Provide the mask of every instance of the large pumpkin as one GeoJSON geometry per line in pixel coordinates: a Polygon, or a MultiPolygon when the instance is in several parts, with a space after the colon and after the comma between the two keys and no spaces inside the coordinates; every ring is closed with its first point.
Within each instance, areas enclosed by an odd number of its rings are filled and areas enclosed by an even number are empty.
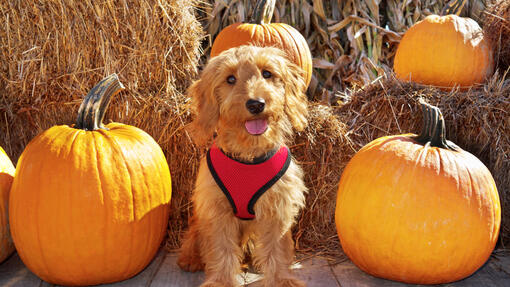
{"type": "MultiPolygon", "coordinates": [[[[407,81],[447,88],[458,86],[465,88],[484,82],[493,72],[494,62],[491,47],[485,39],[482,29],[473,19],[460,17],[454,14],[450,14],[445,16],[431,15],[411,26],[404,35],[397,49],[394,61],[394,69],[397,78],[407,81]]],[[[450,12],[459,13],[466,0],[461,3],[455,0],[456,7],[451,10],[444,10],[450,12]]]]}
{"type": "Polygon", "coordinates": [[[424,103],[425,126],[420,136],[408,134],[378,138],[365,146],[352,158],[343,172],[339,185],[335,215],[337,229],[343,250],[356,265],[366,272],[375,276],[415,284],[435,284],[451,282],[467,277],[484,264],[492,252],[498,237],[501,216],[500,203],[495,183],[488,169],[474,156],[444,138],[444,122],[439,110],[424,103]]]}
{"type": "Polygon", "coordinates": [[[171,178],[165,157],[159,145],[145,132],[135,127],[114,122],[104,126],[101,122],[111,96],[120,90],[122,86],[115,74],[103,80],[91,90],[80,107],[76,126],[61,125],[52,127],[33,139],[22,153],[18,163],[10,197],[10,217],[12,236],[20,257],[27,267],[44,280],[58,285],[93,285],[124,280],[140,272],[154,257],[165,235],[168,222],[171,193],[171,178]]]}
{"type": "Polygon", "coordinates": [[[253,13],[251,23],[238,23],[232,24],[224,28],[217,36],[211,48],[211,57],[216,56],[222,52],[231,48],[249,44],[260,46],[275,46],[285,51],[291,60],[304,70],[305,83],[309,85],[312,75],[312,57],[307,43],[304,37],[296,29],[289,25],[284,23],[270,23],[275,5],[275,0],[258,0],[253,13]]]}
{"type": "Polygon", "coordinates": [[[0,262],[4,261],[14,250],[14,245],[12,241],[9,229],[8,212],[9,193],[13,179],[15,169],[11,161],[6,154],[4,150],[0,146],[0,262]]]}

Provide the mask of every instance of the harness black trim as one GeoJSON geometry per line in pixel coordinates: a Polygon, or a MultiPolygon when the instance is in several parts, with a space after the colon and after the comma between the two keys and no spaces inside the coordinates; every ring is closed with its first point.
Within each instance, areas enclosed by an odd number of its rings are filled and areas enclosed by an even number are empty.
{"type": "MultiPolygon", "coordinates": [[[[285,148],[287,151],[287,157],[285,162],[283,166],[279,172],[270,180],[259,189],[255,193],[250,200],[247,207],[248,213],[255,216],[255,213],[253,209],[255,204],[262,195],[270,188],[285,174],[288,169],[290,165],[292,156],[289,148],[285,146],[285,148]]],[[[212,163],[209,149],[206,154],[207,164],[213,178],[224,194],[227,198],[230,204],[233,209],[234,214],[237,214],[237,208],[233,199],[228,190],[221,180],[212,163]]],[[[276,149],[261,157],[255,159],[253,162],[247,163],[237,160],[227,155],[223,150],[219,149],[222,153],[232,160],[245,164],[249,165],[258,164],[262,163],[272,158],[276,153],[280,149],[276,149]]],[[[242,220],[253,220],[253,218],[244,218],[236,216],[236,217],[242,220]]]]}

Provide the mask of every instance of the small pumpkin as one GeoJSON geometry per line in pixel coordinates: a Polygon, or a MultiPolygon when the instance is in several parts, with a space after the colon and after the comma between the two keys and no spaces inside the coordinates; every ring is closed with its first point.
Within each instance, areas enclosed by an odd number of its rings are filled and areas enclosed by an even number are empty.
{"type": "Polygon", "coordinates": [[[394,69],[397,79],[446,88],[457,86],[467,88],[484,82],[493,73],[494,61],[492,54],[492,50],[481,29],[477,22],[472,19],[458,16],[466,0],[454,0],[445,7],[443,14],[452,13],[445,16],[431,15],[416,23],[406,31],[397,49],[394,61],[394,69]]]}
{"type": "Polygon", "coordinates": [[[439,284],[460,280],[472,274],[486,262],[495,246],[500,228],[501,212],[499,197],[493,177],[483,163],[471,154],[445,139],[444,121],[439,109],[422,102],[425,122],[422,132],[419,136],[412,134],[396,135],[378,138],[365,146],[350,160],[343,173],[339,184],[335,214],[336,226],[342,247],[348,257],[363,271],[378,277],[415,284],[439,284]]]}
{"type": "Polygon", "coordinates": [[[8,210],[9,194],[15,171],[15,169],[11,161],[1,146],[0,149],[0,262],[4,261],[9,255],[13,253],[14,249],[14,245],[11,238],[8,217],[8,210]]]}
{"type": "Polygon", "coordinates": [[[285,51],[290,59],[296,64],[303,69],[305,82],[308,87],[312,76],[312,57],[306,40],[299,31],[287,24],[283,23],[270,23],[273,13],[275,5],[275,0],[258,0],[255,6],[253,14],[251,19],[251,23],[235,23],[228,26],[221,30],[217,36],[211,48],[211,57],[217,56],[222,52],[231,48],[249,44],[260,46],[275,46],[285,51]]]}
{"type": "Polygon", "coordinates": [[[161,149],[151,136],[135,127],[119,123],[101,124],[111,97],[123,87],[115,74],[102,80],[88,94],[80,106],[76,126],[61,125],[52,127],[34,138],[27,146],[20,157],[10,196],[10,219],[12,236],[20,257],[27,267],[45,281],[60,285],[93,285],[123,280],[135,275],[147,266],[156,253],[166,233],[169,215],[169,204],[171,196],[171,180],[168,165],[161,149]]]}

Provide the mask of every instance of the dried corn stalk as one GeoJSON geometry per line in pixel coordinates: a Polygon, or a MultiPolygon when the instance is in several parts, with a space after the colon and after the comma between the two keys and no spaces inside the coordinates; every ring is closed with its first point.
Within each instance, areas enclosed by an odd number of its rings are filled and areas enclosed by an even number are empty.
{"type": "MultiPolygon", "coordinates": [[[[279,0],[276,5],[272,22],[282,22],[292,25],[302,33],[307,40],[314,59],[314,77],[309,91],[313,98],[321,97],[325,101],[329,101],[333,91],[344,90],[348,87],[366,85],[383,76],[391,69],[396,47],[403,33],[416,22],[431,14],[440,12],[446,0],[390,0],[386,1],[376,0],[335,0],[279,0]]],[[[225,27],[236,22],[248,21],[255,2],[250,0],[208,0],[202,7],[203,24],[210,37],[204,47],[206,57],[213,38],[225,27]]],[[[467,2],[462,15],[478,19],[488,0],[472,0],[467,2]]]]}

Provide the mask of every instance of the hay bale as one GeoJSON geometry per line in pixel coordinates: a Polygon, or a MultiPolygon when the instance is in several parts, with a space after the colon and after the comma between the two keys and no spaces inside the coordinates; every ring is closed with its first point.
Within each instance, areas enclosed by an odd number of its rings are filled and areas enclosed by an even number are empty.
{"type": "Polygon", "coordinates": [[[505,72],[510,66],[510,1],[506,0],[495,0],[488,7],[484,14],[484,23],[483,27],[485,35],[491,43],[495,53],[495,61],[501,72],[505,72]]]}
{"type": "Polygon", "coordinates": [[[345,102],[337,111],[341,121],[347,124],[348,134],[356,150],[378,137],[395,134],[400,134],[412,132],[417,134],[421,131],[422,123],[421,108],[417,101],[420,97],[441,109],[445,117],[447,133],[447,138],[479,158],[490,170],[496,182],[500,196],[502,207],[502,226],[500,236],[500,243],[504,246],[510,244],[510,102],[508,98],[510,91],[510,81],[496,74],[487,84],[479,88],[466,91],[453,90],[449,92],[410,83],[402,83],[393,78],[382,80],[352,93],[344,93],[339,95],[345,102]]]}
{"type": "MultiPolygon", "coordinates": [[[[155,99],[165,98],[172,107],[180,93],[188,86],[190,79],[195,76],[202,30],[194,15],[192,1],[133,1],[129,2],[109,0],[97,2],[98,1],[45,1],[35,4],[30,1],[3,1],[0,5],[0,10],[6,21],[0,28],[0,75],[4,80],[0,82],[2,120],[0,142],[14,158],[18,156],[25,144],[36,134],[56,123],[73,123],[75,110],[82,98],[93,85],[106,75],[116,72],[129,91],[129,95],[121,106],[112,106],[110,112],[116,120],[122,115],[122,122],[133,124],[142,121],[125,115],[134,104],[155,112],[152,106],[155,99]],[[57,115],[51,112],[53,105],[57,115]]],[[[140,109],[141,114],[147,113],[147,120],[151,112],[140,109]]],[[[159,134],[151,133],[157,138],[159,134]]]]}
{"type": "Polygon", "coordinates": [[[309,190],[306,199],[306,206],[302,212],[294,231],[297,250],[301,252],[313,252],[338,259],[344,258],[340,245],[334,222],[335,218],[336,194],[341,173],[350,158],[356,151],[346,133],[346,126],[334,113],[332,108],[321,104],[313,103],[309,109],[308,120],[309,124],[305,131],[295,137],[294,143],[290,147],[293,155],[302,167],[305,174],[305,183],[309,190]]]}
{"type": "Polygon", "coordinates": [[[55,0],[51,1],[1,1],[0,8],[3,20],[0,30],[0,143],[15,162],[26,145],[35,135],[56,124],[74,124],[81,100],[91,87],[106,75],[116,72],[127,89],[113,99],[104,121],[116,121],[136,126],[148,132],[162,147],[169,163],[173,176],[172,221],[177,227],[182,226],[181,207],[187,205],[194,177],[194,167],[199,155],[183,128],[190,118],[186,97],[182,94],[196,75],[196,67],[201,54],[200,47],[203,31],[194,14],[195,1],[173,0],[122,1],[118,0],[91,1],[71,1],[55,0]]]}

